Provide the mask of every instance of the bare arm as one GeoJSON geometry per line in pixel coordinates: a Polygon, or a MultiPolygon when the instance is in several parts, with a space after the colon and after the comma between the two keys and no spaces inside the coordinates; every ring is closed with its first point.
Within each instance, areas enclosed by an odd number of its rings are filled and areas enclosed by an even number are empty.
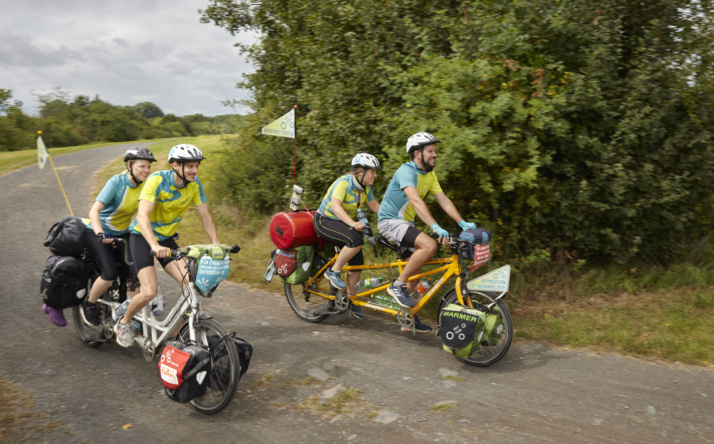
{"type": "Polygon", "coordinates": [[[444,192],[440,192],[435,195],[436,200],[449,217],[450,217],[457,223],[463,220],[463,219],[448,196],[446,196],[444,192]]]}
{"type": "Polygon", "coordinates": [[[331,211],[344,223],[349,227],[353,227],[357,230],[361,230],[365,227],[361,222],[357,222],[352,219],[345,211],[342,206],[342,201],[338,199],[332,198],[330,206],[331,211]]]}
{"type": "Polygon", "coordinates": [[[433,217],[428,210],[426,205],[419,195],[417,189],[410,186],[403,189],[412,206],[414,209],[416,214],[425,224],[429,226],[433,225],[436,221],[433,217]]]}
{"type": "Polygon", "coordinates": [[[376,214],[378,213],[380,206],[379,202],[375,199],[371,201],[366,201],[366,205],[370,210],[371,211],[376,214]]]}
{"type": "Polygon", "coordinates": [[[214,244],[218,244],[220,243],[218,239],[216,229],[208,210],[207,204],[196,205],[196,209],[201,217],[204,229],[210,240],[214,244]]]}
{"type": "MultiPolygon", "coordinates": [[[[94,233],[97,234],[103,232],[99,214],[104,207],[104,203],[99,201],[95,201],[91,208],[89,213],[89,217],[94,233]]],[[[111,243],[114,242],[110,239],[103,239],[101,243],[111,243]]]]}

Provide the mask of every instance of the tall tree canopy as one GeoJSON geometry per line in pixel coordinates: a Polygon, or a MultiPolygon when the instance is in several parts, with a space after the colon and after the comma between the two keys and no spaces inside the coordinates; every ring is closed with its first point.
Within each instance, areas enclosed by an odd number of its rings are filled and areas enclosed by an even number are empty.
{"type": "Polygon", "coordinates": [[[624,262],[641,255],[666,258],[705,233],[713,216],[709,185],[714,177],[712,48],[714,44],[713,7],[711,0],[592,1],[586,0],[363,0],[357,1],[213,0],[202,16],[234,34],[247,29],[261,33],[257,44],[243,48],[258,69],[240,84],[252,91],[255,114],[245,125],[225,166],[231,184],[226,189],[236,201],[265,211],[286,200],[291,180],[291,146],[281,139],[258,136],[260,128],[298,103],[299,183],[306,185],[315,204],[331,181],[348,166],[350,157],[360,151],[377,155],[387,166],[376,187],[382,191],[393,171],[406,159],[404,145],[409,134],[428,130],[442,140],[436,170],[444,188],[465,217],[495,230],[501,244],[525,256],[559,248],[592,260],[624,262]]]}

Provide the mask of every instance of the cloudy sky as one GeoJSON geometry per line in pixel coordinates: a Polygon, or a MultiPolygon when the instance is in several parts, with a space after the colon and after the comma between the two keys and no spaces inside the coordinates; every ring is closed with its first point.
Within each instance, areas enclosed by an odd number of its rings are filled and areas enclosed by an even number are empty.
{"type": "Polygon", "coordinates": [[[232,109],[221,104],[224,100],[249,98],[247,91],[237,89],[235,85],[242,80],[242,74],[253,72],[252,67],[234,44],[255,41],[256,36],[251,34],[232,36],[224,29],[211,24],[200,24],[198,10],[208,7],[208,0],[0,0],[0,89],[12,90],[12,100],[22,100],[24,112],[36,115],[38,103],[34,93],[49,93],[58,86],[73,98],[77,95],[97,96],[113,105],[133,105],[146,101],[154,103],[165,112],[181,116],[198,113],[208,116],[233,113],[245,114],[251,111],[243,107],[232,109]]]}

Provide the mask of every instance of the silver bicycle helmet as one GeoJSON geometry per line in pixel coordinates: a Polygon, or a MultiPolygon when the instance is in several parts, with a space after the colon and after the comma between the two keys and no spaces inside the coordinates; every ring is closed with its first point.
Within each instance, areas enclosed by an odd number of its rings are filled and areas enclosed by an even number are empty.
{"type": "Polygon", "coordinates": [[[193,145],[189,144],[180,144],[173,147],[170,151],[168,157],[169,165],[175,161],[181,163],[193,161],[200,161],[206,159],[203,155],[200,149],[193,145]]]}
{"type": "Polygon", "coordinates": [[[417,149],[422,148],[426,146],[440,142],[438,139],[431,134],[426,132],[421,132],[410,136],[406,144],[406,149],[407,153],[411,156],[413,151],[417,149]]]}
{"type": "Polygon", "coordinates": [[[353,169],[357,167],[362,167],[368,169],[372,169],[381,170],[382,168],[379,162],[376,157],[370,154],[366,153],[360,153],[355,156],[352,160],[351,165],[353,169]]]}

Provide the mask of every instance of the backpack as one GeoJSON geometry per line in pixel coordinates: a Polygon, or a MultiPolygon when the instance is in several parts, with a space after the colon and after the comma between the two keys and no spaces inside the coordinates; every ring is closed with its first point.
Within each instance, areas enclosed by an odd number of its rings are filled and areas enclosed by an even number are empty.
{"type": "Polygon", "coordinates": [[[85,249],[85,240],[86,224],[83,218],[68,216],[57,222],[51,227],[43,244],[44,246],[48,247],[53,254],[59,256],[80,256],[85,249]]]}
{"type": "Polygon", "coordinates": [[[46,267],[42,275],[40,290],[43,301],[47,306],[57,309],[62,309],[76,306],[82,303],[88,293],[88,282],[91,269],[91,263],[79,258],[72,256],[50,256],[47,260],[46,267]]]}
{"type": "Polygon", "coordinates": [[[504,332],[502,315],[486,313],[479,310],[462,306],[456,302],[444,307],[439,316],[439,335],[442,340],[444,350],[461,358],[467,358],[473,354],[480,345],[489,346],[495,345],[504,332]]]}
{"type": "Polygon", "coordinates": [[[287,250],[290,254],[294,255],[294,259],[287,257],[281,260],[282,249],[276,254],[275,265],[277,269],[277,273],[283,282],[292,285],[302,284],[309,280],[312,270],[312,264],[314,259],[315,249],[312,245],[301,246],[294,250],[287,250]],[[281,274],[281,267],[280,263],[287,265],[281,274]],[[286,273],[291,267],[292,271],[286,273]]]}
{"type": "Polygon", "coordinates": [[[169,341],[163,346],[158,366],[160,374],[167,396],[174,401],[185,403],[206,393],[211,367],[211,353],[203,347],[198,345],[190,345],[177,341],[169,341]]]}

